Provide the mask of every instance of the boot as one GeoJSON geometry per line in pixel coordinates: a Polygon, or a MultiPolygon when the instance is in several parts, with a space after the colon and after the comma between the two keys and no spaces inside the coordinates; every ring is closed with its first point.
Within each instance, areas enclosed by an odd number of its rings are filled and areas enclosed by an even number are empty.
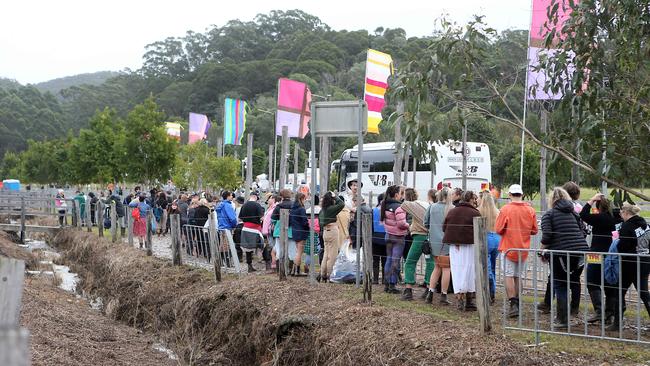
{"type": "Polygon", "coordinates": [[[619,331],[621,327],[619,320],[618,314],[617,314],[615,315],[614,315],[613,319],[610,325],[609,325],[604,329],[607,331],[619,331]]]}
{"type": "Polygon", "coordinates": [[[463,293],[459,299],[458,297],[457,308],[460,311],[465,311],[466,309],[466,298],[464,298],[468,295],[466,293],[464,297],[463,295],[463,293]]]}
{"type": "Polygon", "coordinates": [[[427,294],[431,291],[428,290],[428,286],[424,287],[424,290],[420,296],[421,301],[422,300],[426,300],[429,295],[427,294]]]}
{"type": "Polygon", "coordinates": [[[477,309],[476,305],[474,301],[475,294],[473,293],[467,293],[465,299],[466,299],[465,310],[468,311],[476,311],[477,309]]]}
{"type": "Polygon", "coordinates": [[[568,313],[567,315],[568,302],[566,299],[562,300],[558,299],[557,304],[557,314],[556,321],[554,325],[554,329],[568,329],[568,313]]]}
{"type": "Polygon", "coordinates": [[[309,265],[306,265],[305,263],[304,268],[304,273],[308,275],[310,272],[309,265]]]}
{"type": "Polygon", "coordinates": [[[288,266],[288,275],[293,276],[294,274],[294,262],[291,260],[290,259],[288,266]]]}
{"type": "Polygon", "coordinates": [[[550,305],[548,305],[544,302],[540,303],[538,303],[536,307],[538,311],[542,313],[542,314],[546,314],[550,313],[551,310],[550,305]]]}
{"type": "Polygon", "coordinates": [[[395,284],[390,284],[389,286],[388,293],[393,294],[400,294],[400,291],[396,288],[395,284]]]}
{"type": "Polygon", "coordinates": [[[442,293],[440,297],[439,303],[444,306],[448,306],[452,304],[449,300],[448,301],[447,294],[443,293],[442,293]]]}
{"type": "Polygon", "coordinates": [[[430,304],[432,304],[433,296],[433,292],[429,290],[428,289],[425,293],[425,303],[430,304]]]}
{"type": "Polygon", "coordinates": [[[265,269],[267,272],[271,272],[272,270],[272,266],[270,261],[266,261],[265,264],[265,269]]]}
{"type": "Polygon", "coordinates": [[[412,289],[410,288],[405,288],[402,294],[401,299],[401,300],[406,301],[411,301],[413,300],[413,296],[412,289]]]}
{"type": "Polygon", "coordinates": [[[601,313],[602,308],[601,293],[600,288],[591,288],[587,290],[594,308],[594,315],[588,318],[587,322],[590,323],[600,322],[602,314],[601,313]]]}
{"type": "Polygon", "coordinates": [[[517,318],[519,315],[519,303],[518,298],[511,298],[509,299],[510,303],[510,307],[509,310],[507,314],[509,318],[517,318]]]}
{"type": "Polygon", "coordinates": [[[384,285],[384,291],[385,293],[389,293],[389,285],[390,284],[386,283],[384,285]]]}
{"type": "Polygon", "coordinates": [[[257,271],[250,262],[248,265],[248,272],[250,273],[255,272],[257,271]]]}
{"type": "Polygon", "coordinates": [[[294,271],[295,269],[295,274],[296,276],[300,276],[301,274],[301,269],[300,265],[296,265],[294,271]]]}
{"type": "Polygon", "coordinates": [[[121,228],[121,236],[123,239],[126,235],[126,228],[121,228]]]}

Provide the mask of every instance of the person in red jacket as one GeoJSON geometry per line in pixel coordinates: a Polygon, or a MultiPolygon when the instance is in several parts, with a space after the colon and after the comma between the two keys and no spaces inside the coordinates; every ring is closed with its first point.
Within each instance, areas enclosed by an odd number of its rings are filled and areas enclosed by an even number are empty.
{"type": "Polygon", "coordinates": [[[445,219],[443,225],[444,236],[441,242],[450,245],[450,262],[454,288],[458,303],[459,310],[476,310],[476,306],[473,301],[476,290],[475,279],[474,244],[473,218],[482,216],[477,209],[478,197],[473,191],[466,191],[461,194],[458,206],[450,210],[445,219]]]}
{"type": "Polygon", "coordinates": [[[400,259],[403,254],[405,243],[405,238],[409,229],[409,225],[406,220],[406,213],[401,207],[401,190],[400,186],[394,185],[387,188],[385,198],[382,202],[380,210],[380,219],[384,226],[386,231],[386,251],[387,261],[385,267],[385,286],[384,291],[389,293],[398,294],[401,292],[396,288],[397,279],[400,269],[400,259]]]}
{"type": "Polygon", "coordinates": [[[529,249],[531,235],[537,234],[538,230],[536,215],[535,211],[527,202],[523,202],[523,192],[521,186],[517,184],[512,184],[509,189],[509,197],[511,201],[502,208],[497,218],[494,231],[502,237],[499,246],[499,252],[504,253],[503,262],[506,292],[510,303],[509,317],[517,317],[519,313],[519,278],[525,273],[526,261],[528,253],[524,251],[507,251],[510,249],[529,249]]]}

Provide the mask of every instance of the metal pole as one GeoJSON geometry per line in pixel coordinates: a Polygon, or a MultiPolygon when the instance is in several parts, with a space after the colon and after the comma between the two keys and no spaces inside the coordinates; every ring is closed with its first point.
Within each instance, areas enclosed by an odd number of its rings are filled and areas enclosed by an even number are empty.
{"type": "Polygon", "coordinates": [[[467,146],[467,122],[463,117],[459,108],[459,116],[462,120],[463,125],[462,138],[462,187],[463,191],[467,191],[467,150],[466,152],[467,146]]]}
{"type": "MultiPolygon", "coordinates": [[[[329,177],[330,170],[329,167],[329,160],[330,156],[329,147],[329,138],[324,136],[320,138],[320,153],[319,157],[320,177],[319,182],[321,197],[323,193],[328,191],[329,177]]],[[[316,149],[311,149],[315,153],[316,149]]],[[[342,178],[338,176],[339,180],[342,178]]],[[[314,189],[313,192],[317,192],[314,189]]]]}
{"type": "Polygon", "coordinates": [[[357,187],[358,185],[356,201],[356,252],[356,286],[359,287],[360,283],[360,269],[361,271],[360,262],[361,241],[362,217],[360,207],[362,200],[362,178],[363,156],[363,123],[368,123],[364,120],[363,105],[364,101],[359,101],[359,107],[358,136],[358,155],[357,178],[357,187]]]}
{"type": "MultiPolygon", "coordinates": [[[[543,145],[540,148],[540,208],[541,212],[547,211],[547,204],[546,200],[547,184],[546,180],[547,170],[547,150],[543,145]]],[[[540,125],[541,133],[543,137],[547,134],[548,112],[545,107],[542,106],[541,111],[540,125]]]]}
{"type": "Polygon", "coordinates": [[[253,147],[253,133],[248,133],[247,138],[247,149],[246,172],[246,198],[250,195],[252,183],[253,167],[253,153],[252,155],[253,147]]]}
{"type": "Polygon", "coordinates": [[[272,187],[273,185],[273,162],[274,164],[273,157],[273,150],[274,146],[273,145],[269,145],[268,158],[268,164],[269,162],[268,169],[268,180],[270,183],[270,191],[274,190],[273,189],[272,187]]]}
{"type": "MultiPolygon", "coordinates": [[[[607,134],[605,129],[603,129],[602,134],[602,162],[603,160],[602,174],[603,176],[607,174],[607,134]]],[[[608,187],[607,182],[603,180],[601,183],[601,193],[606,196],[607,196],[607,191],[608,187]]],[[[604,111],[603,113],[603,123],[604,121],[604,111]]]]}
{"type": "Polygon", "coordinates": [[[293,180],[293,189],[295,193],[297,191],[298,183],[298,175],[297,177],[299,166],[299,146],[297,142],[297,140],[294,145],[294,149],[293,180]]]}
{"type": "MultiPolygon", "coordinates": [[[[316,137],[315,128],[313,124],[316,120],[313,106],[312,106],[311,114],[312,118],[311,143],[312,158],[311,165],[311,195],[310,199],[311,203],[311,223],[309,231],[310,233],[310,249],[311,263],[309,267],[309,276],[311,284],[316,283],[315,270],[315,232],[313,227],[315,219],[315,206],[316,184],[316,166],[315,162],[316,150],[316,137]]],[[[325,191],[321,185],[320,196],[322,198],[325,191]]],[[[321,183],[322,181],[323,173],[321,170],[321,183]]],[[[323,158],[321,154],[321,162],[323,158]]]]}

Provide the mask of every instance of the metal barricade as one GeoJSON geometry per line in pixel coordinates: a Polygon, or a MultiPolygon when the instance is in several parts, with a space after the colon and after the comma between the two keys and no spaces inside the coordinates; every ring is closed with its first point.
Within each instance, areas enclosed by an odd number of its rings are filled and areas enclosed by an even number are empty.
{"type": "Polygon", "coordinates": [[[222,271],[240,273],[241,268],[232,234],[229,230],[218,230],[217,242],[211,245],[210,238],[207,227],[192,225],[183,225],[181,229],[182,233],[182,239],[185,246],[187,256],[193,256],[203,258],[210,264],[215,257],[221,259],[221,267],[222,271]],[[216,248],[217,253],[212,253],[211,248],[216,248]]]}
{"type": "MultiPolygon", "coordinates": [[[[500,261],[510,253],[519,253],[519,269],[524,264],[527,268],[520,277],[520,285],[515,289],[518,302],[518,314],[509,317],[507,291],[503,297],[503,329],[534,332],[535,343],[540,344],[540,334],[557,334],[645,344],[650,344],[650,295],[647,290],[650,267],[650,255],[572,251],[547,250],[539,248],[529,249],[509,249],[500,257],[500,261]],[[608,283],[605,276],[605,261],[607,257],[618,264],[618,283],[608,283]],[[599,279],[595,280],[592,275],[588,283],[587,272],[588,266],[600,266],[599,279]],[[600,300],[600,311],[596,314],[587,287],[592,289],[594,300],[600,300]],[[624,314],[628,304],[634,320],[626,323],[624,314]],[[544,295],[550,300],[550,308],[548,314],[544,309],[544,295]],[[557,301],[558,294],[567,300],[557,301]],[[610,327],[618,329],[607,329],[611,323],[618,324],[610,327]],[[527,255],[525,259],[521,258],[522,254],[527,255]],[[547,281],[551,284],[547,289],[547,281]],[[634,291],[630,290],[634,284],[634,291]]],[[[506,276],[501,272],[501,283],[505,283],[506,276]]],[[[595,268],[592,273],[599,269],[595,268]]]]}

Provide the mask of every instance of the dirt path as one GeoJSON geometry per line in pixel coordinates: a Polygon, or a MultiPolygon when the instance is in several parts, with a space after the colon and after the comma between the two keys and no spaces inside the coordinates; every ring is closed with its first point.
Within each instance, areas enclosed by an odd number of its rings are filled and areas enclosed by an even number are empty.
{"type": "Polygon", "coordinates": [[[151,336],[136,329],[111,320],[91,308],[86,301],[55,287],[51,279],[30,276],[26,278],[24,287],[21,317],[21,324],[30,330],[32,366],[45,365],[90,365],[94,366],[109,365],[178,365],[177,361],[171,360],[166,353],[152,349],[157,341],[151,336]]]}

